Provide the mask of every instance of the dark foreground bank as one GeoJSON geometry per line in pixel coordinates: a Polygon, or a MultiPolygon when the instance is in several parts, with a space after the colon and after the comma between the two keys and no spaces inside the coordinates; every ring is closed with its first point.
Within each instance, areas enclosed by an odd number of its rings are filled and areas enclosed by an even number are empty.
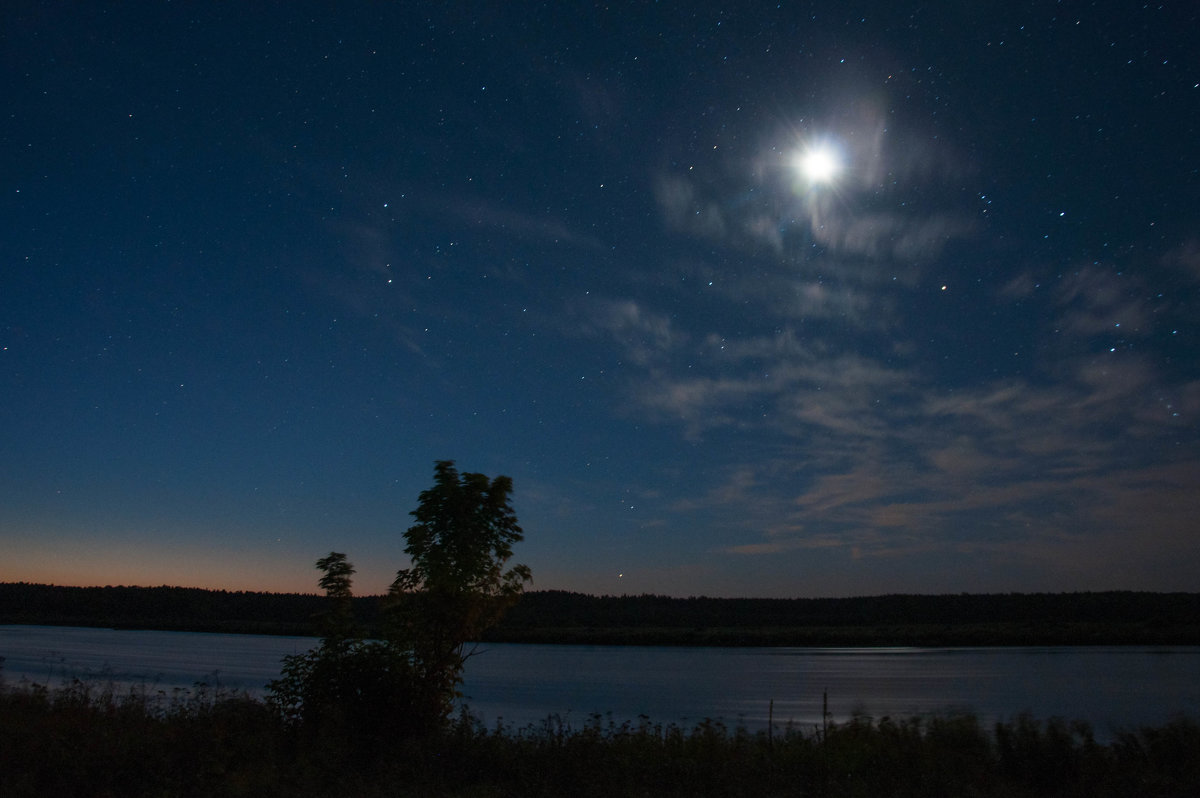
{"type": "Polygon", "coordinates": [[[58,691],[28,686],[0,691],[0,796],[329,796],[700,796],[1192,796],[1200,794],[1200,724],[1183,718],[1162,727],[1126,730],[1108,744],[1097,744],[1086,725],[1019,717],[987,729],[971,716],[919,719],[862,718],[825,727],[783,729],[754,734],[707,722],[689,730],[652,723],[614,725],[599,717],[576,729],[551,719],[535,729],[486,729],[464,718],[434,736],[403,740],[367,738],[343,727],[306,728],[289,725],[264,703],[199,687],[170,695],[116,694],[105,687],[78,683],[58,691]]]}

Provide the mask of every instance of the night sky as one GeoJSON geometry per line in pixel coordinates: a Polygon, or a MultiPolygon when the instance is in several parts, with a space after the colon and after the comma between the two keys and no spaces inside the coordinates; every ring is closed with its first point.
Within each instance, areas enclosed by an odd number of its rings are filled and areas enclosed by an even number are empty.
{"type": "Polygon", "coordinates": [[[0,19],[0,580],[316,591],[315,559],[337,549],[358,566],[357,592],[382,592],[405,561],[403,533],[439,458],[468,471],[510,475],[534,589],[725,596],[836,596],[891,593],[1200,589],[1200,8],[1191,2],[993,2],[989,3],[345,3],[6,3],[0,19]]]}

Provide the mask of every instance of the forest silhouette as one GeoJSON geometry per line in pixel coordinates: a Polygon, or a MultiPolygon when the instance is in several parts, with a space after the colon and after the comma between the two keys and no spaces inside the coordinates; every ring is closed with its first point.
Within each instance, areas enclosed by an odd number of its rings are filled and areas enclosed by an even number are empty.
{"type": "MultiPolygon", "coordinates": [[[[868,597],[773,599],[692,597],[680,598],[654,595],[596,596],[564,591],[527,591],[481,639],[492,642],[514,642],[713,645],[1160,644],[1200,645],[1200,593],[1109,592],[1017,594],[885,595],[868,597]]],[[[22,583],[0,583],[0,623],[297,635],[319,635],[315,621],[327,608],[326,597],[315,594],[245,592],[176,587],[75,587],[22,583]]],[[[381,625],[380,596],[352,597],[354,615],[370,632],[381,625]]]]}

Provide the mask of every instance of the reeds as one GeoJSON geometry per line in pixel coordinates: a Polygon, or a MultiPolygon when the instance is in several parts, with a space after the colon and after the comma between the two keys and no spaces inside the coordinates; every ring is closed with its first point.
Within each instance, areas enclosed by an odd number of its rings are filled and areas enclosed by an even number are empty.
{"type": "Polygon", "coordinates": [[[766,796],[1192,796],[1200,794],[1200,724],[1182,717],[1162,726],[1117,732],[1111,742],[1100,743],[1085,724],[1022,715],[990,726],[969,715],[903,719],[858,717],[839,723],[825,719],[815,728],[786,727],[754,733],[709,719],[691,728],[656,723],[644,716],[630,723],[595,714],[577,725],[555,716],[530,727],[485,726],[465,712],[443,731],[423,739],[363,740],[295,727],[260,701],[207,685],[168,694],[145,689],[120,690],[76,681],[56,689],[26,684],[0,691],[0,795],[255,796],[355,795],[360,796],[766,796]]]}

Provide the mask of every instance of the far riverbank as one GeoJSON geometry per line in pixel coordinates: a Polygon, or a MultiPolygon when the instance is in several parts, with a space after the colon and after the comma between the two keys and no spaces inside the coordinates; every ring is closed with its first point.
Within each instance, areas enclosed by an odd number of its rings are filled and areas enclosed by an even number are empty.
{"type": "MultiPolygon", "coordinates": [[[[605,645],[710,646],[907,646],[911,647],[980,646],[1200,645],[1200,594],[1125,592],[1018,594],[899,595],[843,598],[775,599],[643,596],[596,596],[560,591],[529,591],[485,638],[487,642],[605,645]]],[[[321,595],[218,591],[176,587],[73,587],[0,582],[0,624],[46,625],[301,636],[313,634],[312,619],[326,608],[321,595]]],[[[381,597],[356,597],[355,614],[369,631],[378,625],[381,597]]]]}

